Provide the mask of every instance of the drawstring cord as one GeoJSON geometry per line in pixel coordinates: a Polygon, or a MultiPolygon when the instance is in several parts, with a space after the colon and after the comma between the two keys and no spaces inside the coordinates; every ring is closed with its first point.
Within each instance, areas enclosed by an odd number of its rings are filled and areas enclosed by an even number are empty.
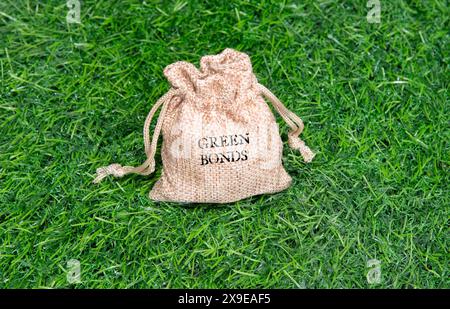
{"type": "Polygon", "coordinates": [[[156,152],[158,140],[168,105],[173,98],[178,94],[178,90],[171,89],[157,101],[148,114],[145,121],[143,131],[145,151],[147,158],[144,163],[137,167],[125,166],[116,163],[108,166],[98,168],[96,171],[96,176],[93,182],[98,183],[100,182],[109,175],[113,175],[115,177],[122,177],[127,174],[134,173],[142,175],[148,175],[154,172],[155,168],[155,162],[154,157],[156,152]],[[151,144],[150,139],[149,128],[153,117],[156,112],[162,105],[162,108],[153,134],[151,144]]]}
{"type": "MultiPolygon", "coordinates": [[[[145,151],[147,158],[144,163],[137,167],[125,166],[115,163],[108,166],[98,168],[96,171],[96,176],[93,182],[97,184],[109,175],[116,177],[122,177],[127,174],[134,173],[142,175],[148,175],[154,172],[155,168],[155,162],[154,157],[156,152],[158,140],[168,105],[175,96],[180,95],[178,90],[171,89],[157,101],[148,114],[145,121],[143,131],[145,151]],[[154,115],[162,105],[162,108],[150,143],[150,139],[149,128],[154,115]]],[[[303,121],[297,115],[286,108],[283,104],[272,92],[262,85],[258,84],[260,92],[272,103],[274,107],[291,129],[288,134],[288,143],[291,148],[299,150],[305,162],[311,162],[315,155],[305,143],[299,137],[303,130],[304,126],[303,121]]]]}
{"type": "Polygon", "coordinates": [[[294,113],[285,107],[281,101],[268,89],[264,85],[258,84],[259,89],[262,94],[272,103],[274,107],[291,129],[288,134],[288,142],[289,146],[293,149],[298,149],[303,157],[305,162],[311,162],[315,155],[311,150],[299,137],[303,130],[304,126],[303,121],[294,113]]]}

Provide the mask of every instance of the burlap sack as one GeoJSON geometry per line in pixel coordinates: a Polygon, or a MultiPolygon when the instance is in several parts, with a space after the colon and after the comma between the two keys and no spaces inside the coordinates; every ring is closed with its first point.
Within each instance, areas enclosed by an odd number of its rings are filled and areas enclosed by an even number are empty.
{"type": "Polygon", "coordinates": [[[274,107],[291,128],[288,134],[289,144],[293,149],[299,149],[306,162],[311,161],[314,155],[306,145],[298,137],[303,129],[303,123],[300,118],[290,111],[267,89],[259,84],[252,70],[250,59],[246,54],[230,49],[225,49],[221,54],[201,57],[200,70],[190,63],[184,62],[177,62],[166,67],[164,73],[172,87],[152,108],[144,124],[144,141],[147,160],[139,167],[122,166],[115,164],[97,169],[96,184],[109,174],[120,178],[129,173],[148,175],[154,171],[155,167],[154,157],[160,132],[162,130],[163,140],[161,152],[163,167],[161,177],[154,186],[149,195],[152,200],[162,201],[223,203],[236,201],[255,195],[278,192],[290,186],[292,180],[282,165],[282,144],[275,118],[263,97],[271,101],[274,107]],[[153,116],[160,106],[162,107],[150,144],[149,127],[153,116]]]}

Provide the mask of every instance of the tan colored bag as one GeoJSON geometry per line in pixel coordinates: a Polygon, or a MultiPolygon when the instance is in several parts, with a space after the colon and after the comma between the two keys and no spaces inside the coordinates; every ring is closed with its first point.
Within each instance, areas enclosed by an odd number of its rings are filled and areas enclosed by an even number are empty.
{"type": "Polygon", "coordinates": [[[291,129],[288,135],[290,147],[300,151],[306,162],[310,162],[315,154],[298,137],[303,129],[303,122],[299,117],[290,111],[266,88],[257,82],[248,55],[231,49],[225,49],[221,54],[201,57],[200,71],[191,63],[177,62],[166,67],[164,73],[173,87],[151,108],[144,125],[144,141],[147,160],[139,167],[122,166],[115,164],[97,169],[97,176],[93,182],[98,183],[108,175],[120,177],[130,173],[148,175],[155,171],[154,155],[156,151],[158,138],[162,129],[163,140],[161,152],[163,167],[161,177],[154,186],[149,195],[151,199],[160,201],[226,203],[261,194],[278,192],[290,186],[292,180],[282,165],[282,143],[275,119],[263,96],[269,100],[291,129]],[[162,105],[162,108],[150,144],[149,127],[153,116],[162,105]]]}

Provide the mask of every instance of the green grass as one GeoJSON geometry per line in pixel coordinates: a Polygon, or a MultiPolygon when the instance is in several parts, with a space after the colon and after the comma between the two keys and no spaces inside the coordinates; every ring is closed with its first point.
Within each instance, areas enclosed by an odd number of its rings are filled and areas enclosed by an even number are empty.
{"type": "MultiPolygon", "coordinates": [[[[447,1],[382,1],[381,24],[368,24],[366,1],[236,1],[107,1],[93,0],[81,2],[81,25],[66,23],[67,8],[64,1],[5,0],[0,6],[0,288],[184,288],[449,288],[448,218],[449,204],[449,11],[447,1]],[[289,189],[278,194],[258,196],[232,204],[216,205],[185,205],[153,202],[146,196],[162,172],[159,150],[156,173],[148,177],[136,175],[92,185],[95,168],[114,162],[137,165],[145,160],[141,131],[148,109],[170,88],[162,73],[164,66],[181,59],[197,64],[202,55],[219,53],[227,46],[250,54],[257,78],[305,121],[304,139],[317,154],[312,164],[304,164],[299,153],[284,146],[284,165],[295,181],[289,189]],[[70,258],[81,261],[81,283],[73,284],[66,281],[66,263],[70,258]],[[381,283],[369,284],[366,279],[368,259],[378,259],[381,264],[381,283]]],[[[288,128],[277,115],[285,142],[288,128]]]]}

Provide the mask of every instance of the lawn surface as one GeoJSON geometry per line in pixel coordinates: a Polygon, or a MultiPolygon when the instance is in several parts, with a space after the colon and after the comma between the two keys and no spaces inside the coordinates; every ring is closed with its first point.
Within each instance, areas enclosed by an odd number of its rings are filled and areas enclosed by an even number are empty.
{"type": "MultiPolygon", "coordinates": [[[[66,1],[2,0],[0,8],[0,288],[74,287],[79,288],[259,288],[449,288],[448,254],[449,182],[449,11],[447,1],[381,1],[381,23],[368,23],[366,1],[221,1],[82,1],[81,24],[68,24],[66,1]],[[197,64],[202,55],[219,53],[227,46],[250,54],[257,78],[305,121],[304,140],[317,154],[312,164],[304,164],[299,153],[284,145],[284,166],[295,181],[289,189],[278,194],[258,196],[226,205],[185,205],[153,202],[146,196],[161,174],[161,158],[158,150],[156,173],[147,177],[134,175],[115,180],[109,178],[99,185],[91,184],[97,167],[115,162],[137,166],[145,160],[141,131],[147,111],[170,87],[163,75],[164,66],[182,59],[197,64]],[[70,258],[81,262],[81,283],[68,283],[65,269],[70,258]],[[379,260],[381,276],[379,283],[370,284],[366,277],[370,259],[379,260]]],[[[283,141],[287,141],[287,126],[278,116],[283,141]]]]}

